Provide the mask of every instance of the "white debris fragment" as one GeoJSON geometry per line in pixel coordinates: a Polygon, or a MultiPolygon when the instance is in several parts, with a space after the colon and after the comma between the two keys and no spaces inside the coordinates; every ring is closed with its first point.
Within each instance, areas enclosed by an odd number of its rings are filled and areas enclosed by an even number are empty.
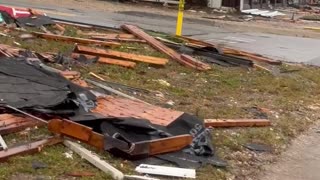
{"type": "Polygon", "coordinates": [[[67,159],[73,159],[73,152],[71,151],[67,151],[69,152],[65,152],[64,155],[67,159]]]}

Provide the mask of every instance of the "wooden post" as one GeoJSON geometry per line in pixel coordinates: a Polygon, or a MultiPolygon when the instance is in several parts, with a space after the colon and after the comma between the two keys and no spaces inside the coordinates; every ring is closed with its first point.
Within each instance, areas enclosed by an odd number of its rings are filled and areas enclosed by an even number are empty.
{"type": "Polygon", "coordinates": [[[176,33],[177,36],[181,36],[182,32],[183,18],[184,8],[185,0],[180,0],[179,3],[178,14],[177,18],[176,33]]]}

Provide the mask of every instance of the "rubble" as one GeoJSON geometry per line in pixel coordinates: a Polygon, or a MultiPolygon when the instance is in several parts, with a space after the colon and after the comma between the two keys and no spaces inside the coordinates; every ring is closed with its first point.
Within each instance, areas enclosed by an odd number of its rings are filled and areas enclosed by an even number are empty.
{"type": "MultiPolygon", "coordinates": [[[[28,141],[25,145],[10,146],[6,147],[4,140],[0,139],[3,151],[0,151],[0,160],[4,161],[13,156],[39,152],[43,147],[62,143],[80,155],[103,171],[111,174],[116,179],[124,179],[124,174],[78,144],[69,140],[76,140],[93,147],[102,152],[108,152],[118,157],[143,164],[151,159],[155,159],[159,162],[173,164],[183,168],[187,167],[192,168],[190,175],[179,175],[179,177],[186,177],[195,178],[195,169],[207,164],[222,167],[228,166],[225,162],[216,158],[209,127],[239,127],[270,126],[270,121],[266,119],[210,120],[203,121],[194,115],[185,112],[159,107],[124,93],[116,88],[147,94],[148,90],[143,89],[108,81],[97,73],[91,71],[86,75],[71,69],[78,66],[81,71],[94,63],[122,66],[124,71],[142,64],[159,68],[159,71],[172,63],[171,59],[194,71],[212,71],[212,63],[234,66],[265,68],[257,63],[265,63],[273,65],[281,65],[280,61],[270,59],[257,54],[242,51],[181,36],[177,38],[182,42],[174,42],[164,38],[154,37],[138,27],[133,25],[125,25],[109,34],[98,32],[81,32],[82,38],[65,35],[66,24],[74,26],[74,23],[53,20],[43,14],[30,9],[21,9],[21,14],[12,15],[13,7],[0,7],[0,13],[6,12],[14,21],[4,20],[3,28],[16,32],[21,39],[38,39],[68,43],[73,47],[72,51],[62,54],[58,52],[38,52],[8,45],[0,43],[0,111],[0,137],[21,131],[27,128],[44,127],[51,132],[50,137],[45,137],[37,141],[28,141]],[[113,49],[129,42],[148,45],[168,58],[143,55],[136,53],[118,51],[113,49]],[[13,24],[19,28],[24,27],[23,31],[17,31],[7,27],[13,24]],[[95,81],[81,77],[89,75],[100,81],[95,81]],[[34,27],[45,32],[36,32],[27,28],[34,27]],[[206,57],[208,61],[202,61],[198,56],[206,57]],[[53,32],[52,27],[58,31],[53,32]]],[[[73,176],[91,176],[93,173],[77,172],[67,174],[73,176]]],[[[157,82],[168,88],[174,86],[163,79],[158,79],[157,82]]],[[[171,100],[166,102],[170,107],[174,106],[175,101],[171,100]]],[[[74,27],[91,28],[91,26],[77,25],[74,27]]],[[[161,91],[157,96],[164,97],[161,91]]],[[[69,153],[66,158],[73,157],[69,153]]]]}

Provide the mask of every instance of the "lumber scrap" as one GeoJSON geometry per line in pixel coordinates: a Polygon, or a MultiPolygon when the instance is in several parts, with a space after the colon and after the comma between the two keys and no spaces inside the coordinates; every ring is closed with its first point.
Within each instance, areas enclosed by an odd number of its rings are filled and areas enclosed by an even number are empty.
{"type": "Polygon", "coordinates": [[[32,34],[40,38],[51,40],[62,41],[72,43],[89,44],[93,44],[105,46],[120,46],[120,43],[114,42],[109,42],[96,40],[80,38],[67,36],[63,36],[51,34],[42,33],[38,32],[33,32],[32,34]]]}
{"type": "Polygon", "coordinates": [[[271,125],[271,121],[267,119],[205,119],[205,121],[204,122],[206,127],[260,127],[269,126],[271,125]]]}
{"type": "MultiPolygon", "coordinates": [[[[98,62],[102,64],[109,64],[116,65],[129,68],[133,68],[137,65],[136,64],[135,62],[121,60],[108,57],[98,57],[98,62]]],[[[72,53],[71,56],[72,58],[77,59],[82,55],[89,59],[97,58],[96,57],[96,56],[84,54],[78,53],[72,53]]]]}
{"type": "Polygon", "coordinates": [[[112,41],[127,42],[143,43],[147,43],[145,42],[147,41],[139,39],[127,38],[114,37],[113,39],[113,37],[103,36],[91,36],[90,39],[105,41],[112,41]]]}
{"type": "Polygon", "coordinates": [[[77,45],[75,48],[75,52],[80,53],[82,53],[95,56],[109,57],[113,57],[125,59],[135,61],[148,63],[158,65],[163,65],[167,64],[168,60],[169,59],[155,57],[140,55],[122,52],[118,51],[102,49],[89,47],[77,45]]]}
{"type": "Polygon", "coordinates": [[[200,68],[206,70],[210,70],[211,68],[211,66],[209,65],[196,60],[192,57],[188,55],[184,54],[181,54],[181,58],[186,61],[192,64],[198,68],[200,68]]]}
{"type": "MultiPolygon", "coordinates": [[[[202,68],[202,66],[197,66],[181,57],[181,54],[178,53],[172,49],[166,46],[162,43],[146,33],[144,31],[137,27],[132,25],[128,25],[126,24],[121,26],[124,30],[126,30],[139,38],[144,40],[150,45],[154,48],[165,54],[169,56],[174,60],[178,62],[183,65],[199,70],[208,70],[208,68],[202,68]]],[[[203,64],[203,66],[209,66],[206,64],[190,57],[191,58],[193,62],[198,62],[198,64],[203,64]]]]}
{"type": "Polygon", "coordinates": [[[41,151],[45,146],[54,145],[62,142],[61,138],[57,137],[51,137],[45,139],[33,142],[28,143],[26,144],[13,147],[9,147],[8,149],[1,151],[0,152],[0,162],[6,161],[7,160],[11,157],[18,155],[33,154],[41,151]]]}
{"type": "Polygon", "coordinates": [[[64,139],[63,144],[79,155],[104,172],[110,174],[114,178],[112,179],[120,180],[124,179],[124,174],[120,171],[109,164],[105,161],[103,160],[95,154],[78,144],[64,139]]]}
{"type": "MultiPolygon", "coordinates": [[[[254,61],[262,62],[275,65],[279,65],[283,63],[280,61],[271,59],[258,54],[248,52],[234,49],[229,47],[219,47],[220,50],[222,50],[223,54],[229,55],[246,57],[247,58],[254,61]]],[[[202,48],[209,47],[218,48],[218,45],[199,40],[184,36],[177,36],[181,39],[187,41],[187,43],[186,44],[192,47],[202,48]]]]}
{"type": "Polygon", "coordinates": [[[121,33],[104,33],[92,31],[90,32],[83,32],[81,31],[76,33],[87,36],[102,36],[110,38],[115,38],[117,37],[130,39],[134,39],[136,38],[135,36],[131,34],[121,33]]]}
{"type": "Polygon", "coordinates": [[[94,147],[100,150],[104,150],[104,142],[103,144],[104,139],[103,135],[95,132],[89,127],[73,122],[67,120],[53,119],[49,121],[48,126],[49,131],[53,132],[54,133],[63,135],[69,137],[74,138],[94,147]]]}
{"type": "Polygon", "coordinates": [[[39,123],[39,122],[29,117],[20,116],[12,114],[1,114],[0,117],[0,135],[4,135],[21,131],[29,127],[32,127],[44,125],[43,123],[39,123]]]}

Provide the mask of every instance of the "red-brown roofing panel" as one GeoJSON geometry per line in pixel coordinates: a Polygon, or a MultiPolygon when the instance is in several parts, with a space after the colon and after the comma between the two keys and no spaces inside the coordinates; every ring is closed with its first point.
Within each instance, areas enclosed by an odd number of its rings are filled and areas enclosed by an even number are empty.
{"type": "Polygon", "coordinates": [[[0,114],[0,135],[3,135],[16,132],[21,131],[29,127],[40,125],[40,123],[39,122],[28,117],[20,116],[12,114],[0,114]]]}
{"type": "Polygon", "coordinates": [[[146,104],[145,103],[117,97],[107,96],[108,97],[101,98],[97,100],[98,106],[92,111],[98,113],[99,113],[105,116],[112,117],[131,117],[139,119],[145,119],[150,121],[151,123],[164,126],[168,125],[174,121],[184,113],[182,112],[173,110],[155,106],[146,104]]]}

